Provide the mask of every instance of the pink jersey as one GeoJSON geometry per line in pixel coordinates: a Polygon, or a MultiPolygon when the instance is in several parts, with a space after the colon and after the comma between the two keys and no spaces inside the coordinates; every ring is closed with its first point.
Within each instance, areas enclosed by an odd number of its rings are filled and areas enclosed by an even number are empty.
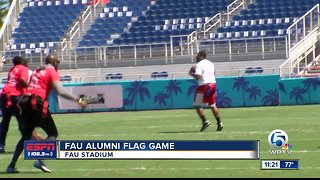
{"type": "Polygon", "coordinates": [[[12,67],[9,72],[8,75],[8,79],[6,84],[3,88],[2,93],[11,94],[9,95],[17,96],[23,94],[26,89],[19,82],[19,80],[23,80],[26,82],[28,82],[28,68],[22,65],[17,65],[13,67],[12,67]]]}
{"type": "Polygon", "coordinates": [[[58,73],[54,68],[54,67],[50,65],[42,69],[39,69],[35,70],[31,76],[30,82],[27,89],[25,94],[32,94],[37,95],[44,99],[46,101],[52,89],[52,86],[53,82],[59,81],[60,83],[60,77],[58,73]]]}

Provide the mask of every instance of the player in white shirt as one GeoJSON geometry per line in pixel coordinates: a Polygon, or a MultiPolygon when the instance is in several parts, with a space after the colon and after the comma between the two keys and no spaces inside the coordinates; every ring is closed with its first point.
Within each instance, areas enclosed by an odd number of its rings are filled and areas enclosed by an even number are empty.
{"type": "Polygon", "coordinates": [[[196,58],[197,64],[194,66],[189,70],[189,74],[197,80],[199,85],[195,92],[193,105],[195,108],[197,113],[201,119],[202,121],[202,127],[199,132],[202,132],[209,127],[211,123],[210,121],[206,119],[203,109],[204,106],[209,106],[217,122],[217,131],[221,131],[223,128],[218,109],[216,106],[216,88],[215,71],[214,64],[210,61],[206,59],[206,52],[204,51],[199,51],[196,58]]]}

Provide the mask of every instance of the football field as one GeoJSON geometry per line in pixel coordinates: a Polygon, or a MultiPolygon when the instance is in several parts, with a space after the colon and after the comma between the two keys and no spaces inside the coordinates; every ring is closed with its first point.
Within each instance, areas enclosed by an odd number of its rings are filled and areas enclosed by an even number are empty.
{"type": "Polygon", "coordinates": [[[119,178],[170,178],[212,178],[225,177],[229,178],[260,177],[290,177],[294,178],[303,177],[320,177],[320,109],[320,105],[307,105],[301,106],[256,107],[248,108],[221,108],[220,113],[224,128],[222,132],[216,132],[216,123],[209,109],[205,110],[206,116],[214,123],[204,132],[198,132],[202,125],[194,109],[179,110],[124,112],[85,113],[71,114],[57,114],[53,115],[59,131],[59,140],[260,140],[260,159],[299,159],[299,170],[260,170],[260,160],[46,160],[47,164],[53,173],[44,173],[33,167],[33,160],[24,160],[22,154],[17,164],[20,174],[6,174],[6,168],[12,157],[15,145],[20,137],[15,118],[12,118],[7,140],[6,153],[0,155],[0,178],[8,177],[29,178],[55,178],[59,177],[86,178],[92,177],[119,178]],[[271,131],[276,129],[282,129],[288,134],[289,142],[292,146],[292,155],[269,155],[270,146],[268,142],[268,136],[271,131]]]}

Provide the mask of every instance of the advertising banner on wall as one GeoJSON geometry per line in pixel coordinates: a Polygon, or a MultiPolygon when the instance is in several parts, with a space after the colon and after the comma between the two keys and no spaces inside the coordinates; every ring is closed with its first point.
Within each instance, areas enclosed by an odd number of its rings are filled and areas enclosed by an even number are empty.
{"type": "MultiPolygon", "coordinates": [[[[83,86],[65,87],[67,90],[73,94],[76,94],[77,96],[82,98],[87,101],[89,105],[88,105],[86,109],[112,108],[121,108],[123,105],[123,90],[121,85],[108,85],[106,86],[83,86]]],[[[62,109],[80,109],[80,106],[79,106],[75,103],[64,98],[59,96],[58,99],[59,108],[62,109]]]]}

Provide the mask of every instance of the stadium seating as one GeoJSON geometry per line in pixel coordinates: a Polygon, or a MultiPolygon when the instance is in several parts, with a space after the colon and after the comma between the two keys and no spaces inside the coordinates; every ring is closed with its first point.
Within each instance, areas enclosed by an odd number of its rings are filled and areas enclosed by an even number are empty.
{"type": "Polygon", "coordinates": [[[260,74],[264,72],[264,69],[261,67],[256,67],[255,69],[256,73],[259,73],[260,74]]]}
{"type": "Polygon", "coordinates": [[[158,77],[167,78],[168,76],[168,72],[164,71],[163,71],[159,73],[158,76],[158,77]]]}
{"type": "Polygon", "coordinates": [[[6,84],[8,79],[9,78],[2,78],[1,83],[2,84],[6,84]]]}
{"type": "Polygon", "coordinates": [[[142,11],[146,9],[151,2],[147,0],[111,0],[106,6],[100,14],[100,17],[92,24],[90,28],[84,36],[82,40],[80,41],[78,46],[82,47],[87,46],[100,46],[108,44],[119,43],[121,39],[117,39],[118,36],[123,33],[125,28],[127,27],[129,22],[131,22],[131,18],[134,17],[141,16],[142,11]],[[111,39],[115,39],[114,41],[111,39]]]}
{"type": "Polygon", "coordinates": [[[245,73],[247,74],[251,74],[256,72],[256,70],[254,68],[250,67],[249,67],[245,69],[245,73]]]}
{"type": "Polygon", "coordinates": [[[61,76],[60,79],[61,82],[71,82],[72,81],[72,77],[68,75],[64,75],[66,76],[61,76]]]}
{"type": "Polygon", "coordinates": [[[221,39],[244,38],[260,37],[275,36],[283,36],[287,34],[286,29],[300,17],[306,13],[310,9],[315,5],[320,2],[319,0],[290,0],[290,3],[286,0],[257,0],[254,4],[249,4],[247,8],[242,10],[239,15],[235,15],[231,21],[227,21],[224,26],[220,27],[214,32],[210,34],[210,39],[221,39]]]}
{"type": "Polygon", "coordinates": [[[151,5],[149,0],[112,0],[100,15],[101,18],[97,19],[88,32],[79,44],[79,46],[119,45],[128,44],[136,44],[157,43],[170,42],[170,35],[187,35],[197,29],[202,29],[204,22],[219,12],[225,11],[232,0],[200,0],[202,1],[190,0],[185,1],[179,0],[156,0],[155,4],[151,5]],[[137,17],[137,21],[131,21],[131,16],[137,17]],[[128,31],[124,31],[128,24],[130,23],[128,31]],[[132,15],[127,13],[132,11],[132,15]],[[143,9],[146,12],[142,13],[143,9]],[[115,35],[115,37],[110,36],[115,35]]]}
{"type": "Polygon", "coordinates": [[[110,80],[113,75],[114,74],[107,74],[106,76],[106,80],[110,80]]]}
{"type": "Polygon", "coordinates": [[[122,73],[117,73],[113,74],[109,73],[110,74],[107,74],[105,78],[107,79],[105,80],[114,80],[118,79],[119,80],[123,78],[123,77],[122,73]]]}
{"type": "Polygon", "coordinates": [[[159,73],[160,72],[152,72],[151,74],[151,78],[157,79],[156,78],[158,77],[159,73]]]}
{"type": "Polygon", "coordinates": [[[60,0],[56,1],[30,1],[28,4],[19,15],[18,20],[19,24],[12,34],[13,44],[11,45],[11,49],[31,49],[53,47],[55,46],[55,43],[59,42],[64,35],[67,30],[72,24],[80,13],[86,6],[86,1],[76,0],[60,0]]]}
{"type": "Polygon", "coordinates": [[[112,77],[111,75],[111,79],[118,79],[119,80],[123,78],[122,73],[118,73],[114,74],[112,77]]]}

